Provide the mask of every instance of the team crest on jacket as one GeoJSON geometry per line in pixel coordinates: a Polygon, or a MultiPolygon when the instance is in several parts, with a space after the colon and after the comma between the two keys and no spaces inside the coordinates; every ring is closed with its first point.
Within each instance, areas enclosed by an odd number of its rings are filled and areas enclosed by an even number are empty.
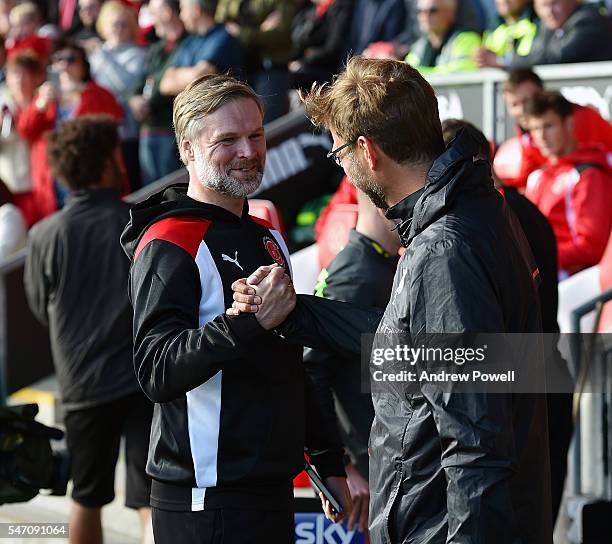
{"type": "Polygon", "coordinates": [[[275,262],[281,266],[285,267],[285,260],[283,257],[281,250],[276,241],[269,237],[265,236],[263,239],[264,246],[266,250],[275,262]]]}

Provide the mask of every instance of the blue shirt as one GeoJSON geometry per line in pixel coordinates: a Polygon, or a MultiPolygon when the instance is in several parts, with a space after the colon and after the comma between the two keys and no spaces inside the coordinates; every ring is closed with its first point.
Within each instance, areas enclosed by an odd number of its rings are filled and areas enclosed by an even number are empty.
{"type": "Polygon", "coordinates": [[[371,43],[380,41],[391,42],[405,29],[406,17],[406,9],[405,0],[356,0],[354,8],[349,45],[349,51],[353,54],[361,54],[367,47],[371,43]]]}
{"type": "Polygon", "coordinates": [[[176,51],[172,63],[172,67],[191,67],[202,61],[207,61],[215,65],[219,72],[223,73],[230,69],[235,73],[240,72],[243,66],[243,52],[240,43],[230,34],[226,31],[223,25],[215,25],[205,34],[191,34],[181,42],[176,51]]]}

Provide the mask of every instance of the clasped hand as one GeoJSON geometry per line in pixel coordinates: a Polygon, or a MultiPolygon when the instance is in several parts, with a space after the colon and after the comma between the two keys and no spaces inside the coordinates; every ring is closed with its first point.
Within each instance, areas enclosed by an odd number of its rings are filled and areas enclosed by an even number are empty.
{"type": "Polygon", "coordinates": [[[226,315],[236,316],[242,313],[254,313],[260,325],[267,330],[273,329],[282,323],[294,308],[296,303],[296,295],[290,278],[281,266],[276,265],[261,266],[247,278],[242,278],[232,283],[233,297],[234,301],[231,308],[226,309],[226,315]]]}

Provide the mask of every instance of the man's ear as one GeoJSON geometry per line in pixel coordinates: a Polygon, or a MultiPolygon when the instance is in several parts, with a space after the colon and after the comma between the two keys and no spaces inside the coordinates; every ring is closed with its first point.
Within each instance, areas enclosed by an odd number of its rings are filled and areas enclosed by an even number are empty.
{"type": "Polygon", "coordinates": [[[376,170],[380,158],[379,156],[379,152],[372,140],[365,136],[359,136],[356,143],[357,147],[361,149],[366,160],[371,170],[376,170]]]}
{"type": "Polygon", "coordinates": [[[190,141],[185,139],[181,141],[181,145],[182,155],[189,161],[193,161],[195,160],[193,147],[190,141]]]}

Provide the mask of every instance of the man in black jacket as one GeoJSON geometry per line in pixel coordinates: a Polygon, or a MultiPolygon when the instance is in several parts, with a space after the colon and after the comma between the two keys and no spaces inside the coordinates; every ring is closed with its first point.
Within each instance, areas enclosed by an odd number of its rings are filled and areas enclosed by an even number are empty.
{"type": "MultiPolygon", "coordinates": [[[[464,131],[445,150],[434,91],[415,70],[401,62],[354,57],[331,86],[314,88],[304,99],[306,110],[315,123],[330,127],[335,147],[329,155],[341,163],[350,179],[397,223],[397,231],[406,250],[395,276],[391,300],[384,313],[305,295],[296,299],[259,296],[257,283],[269,272],[262,270],[235,284],[235,303],[229,313],[234,316],[256,304],[258,311],[276,312],[268,325],[285,338],[324,350],[359,353],[362,332],[377,330],[374,349],[392,347],[387,340],[399,336],[407,346],[417,347],[432,342],[429,335],[489,333],[505,339],[508,333],[539,333],[541,328],[535,268],[526,240],[492,182],[489,169],[476,140],[464,131]]],[[[552,543],[552,533],[545,396],[541,395],[466,389],[453,379],[442,382],[420,378],[416,384],[404,379],[376,382],[380,363],[372,356],[371,369],[375,417],[370,439],[370,535],[372,543],[552,543]]],[[[541,370],[542,361],[536,355],[523,361],[531,370],[541,370]]],[[[415,365],[419,376],[431,369],[421,360],[415,365]]],[[[457,347],[464,348],[469,340],[464,337],[457,347]]],[[[462,374],[459,363],[454,373],[462,374]]]]}
{"type": "MultiPolygon", "coordinates": [[[[557,242],[550,223],[535,205],[513,187],[504,185],[494,176],[497,188],[503,196],[520,223],[530,247],[541,277],[539,288],[543,332],[555,337],[560,333],[557,321],[558,293],[557,242]]],[[[572,408],[573,383],[565,361],[558,350],[552,350],[548,375],[551,379],[550,388],[554,392],[547,394],[547,407],[548,415],[552,513],[555,521],[561,504],[567,469],[567,457],[573,431],[572,408]]],[[[449,143],[463,127],[468,130],[480,141],[483,152],[490,162],[490,145],[485,136],[474,126],[463,120],[446,119],[442,124],[445,143],[449,143]]]]}
{"type": "Polygon", "coordinates": [[[143,527],[150,540],[152,536],[149,505],[150,479],[144,474],[153,406],[141,392],[134,375],[132,357],[131,309],[125,293],[129,264],[119,245],[119,236],[129,217],[129,208],[120,198],[122,180],[119,141],[116,124],[110,118],[86,116],[65,123],[50,136],[49,159],[55,177],[70,188],[72,196],[63,209],[35,225],[30,232],[25,265],[24,280],[29,306],[38,320],[49,327],[52,353],[65,417],[68,449],[70,453],[73,502],[69,542],[92,544],[102,543],[101,507],[114,500],[114,476],[121,438],[125,436],[127,472],[126,506],[138,509],[143,527]]]}
{"type": "MultiPolygon", "coordinates": [[[[278,265],[270,279],[291,273],[288,250],[279,231],[249,215],[246,196],[257,189],[263,176],[266,148],[261,100],[249,86],[229,76],[217,75],[197,78],[174,100],[174,123],[180,155],[189,172],[189,184],[172,187],[135,206],[121,241],[132,262],[129,290],[134,310],[134,362],[138,381],[148,397],[155,403],[147,471],[152,477],[151,500],[156,544],[183,542],[207,544],[286,543],[294,538],[292,479],[303,469],[305,446],[313,464],[350,513],[340,445],[335,443],[313,397],[304,373],[301,348],[283,341],[268,331],[267,311],[241,319],[228,319],[223,312],[232,302],[231,282],[263,265],[278,265]]],[[[277,287],[281,295],[290,291],[288,278],[277,287]]],[[[343,517],[328,511],[329,517],[337,521],[343,517]]]]}
{"type": "Polygon", "coordinates": [[[612,60],[612,42],[609,38],[612,27],[611,21],[598,12],[598,6],[594,4],[583,4],[576,0],[535,0],[534,5],[536,13],[540,19],[540,28],[534,40],[531,52],[525,56],[515,56],[511,66],[514,68],[548,64],[574,63],[612,60]]]}

